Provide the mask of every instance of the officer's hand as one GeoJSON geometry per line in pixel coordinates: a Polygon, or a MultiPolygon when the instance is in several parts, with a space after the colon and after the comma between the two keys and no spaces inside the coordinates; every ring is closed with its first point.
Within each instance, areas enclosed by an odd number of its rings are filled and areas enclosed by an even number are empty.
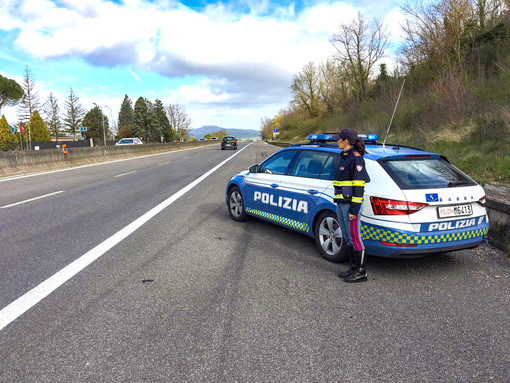
{"type": "Polygon", "coordinates": [[[357,216],[349,213],[349,218],[350,220],[354,220],[356,217],[357,216]]]}

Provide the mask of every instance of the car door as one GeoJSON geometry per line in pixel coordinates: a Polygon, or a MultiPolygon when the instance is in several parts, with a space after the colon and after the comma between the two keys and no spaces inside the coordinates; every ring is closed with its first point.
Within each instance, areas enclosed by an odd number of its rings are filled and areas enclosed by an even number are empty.
{"type": "Polygon", "coordinates": [[[327,188],[331,185],[334,174],[330,175],[335,167],[333,163],[335,159],[334,153],[314,150],[304,150],[300,152],[288,174],[281,177],[279,201],[282,206],[280,209],[282,216],[288,219],[289,224],[295,229],[306,232],[311,232],[311,223],[312,225],[314,207],[318,199],[327,188]]]}
{"type": "Polygon", "coordinates": [[[278,200],[279,194],[279,187],[281,182],[281,178],[287,171],[292,163],[297,151],[295,150],[281,150],[261,163],[257,173],[248,173],[245,177],[245,183],[243,192],[243,196],[248,214],[249,213],[260,216],[264,213],[279,214],[278,200]]]}

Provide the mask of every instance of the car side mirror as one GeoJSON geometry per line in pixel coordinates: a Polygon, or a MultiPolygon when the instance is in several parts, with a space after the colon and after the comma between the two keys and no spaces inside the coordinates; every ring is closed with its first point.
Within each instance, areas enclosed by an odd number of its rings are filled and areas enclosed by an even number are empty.
{"type": "Polygon", "coordinates": [[[250,174],[251,173],[258,173],[259,171],[259,165],[257,164],[255,164],[249,167],[250,174]]]}

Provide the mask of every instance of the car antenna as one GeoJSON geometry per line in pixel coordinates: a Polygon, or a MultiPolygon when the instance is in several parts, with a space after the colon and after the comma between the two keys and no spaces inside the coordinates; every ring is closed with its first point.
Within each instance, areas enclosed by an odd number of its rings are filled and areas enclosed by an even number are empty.
{"type": "Polygon", "coordinates": [[[385,148],[386,140],[388,136],[395,113],[404,87],[405,81],[406,79],[404,78],[395,106],[387,131],[385,138],[383,142],[383,148],[385,148]]]}

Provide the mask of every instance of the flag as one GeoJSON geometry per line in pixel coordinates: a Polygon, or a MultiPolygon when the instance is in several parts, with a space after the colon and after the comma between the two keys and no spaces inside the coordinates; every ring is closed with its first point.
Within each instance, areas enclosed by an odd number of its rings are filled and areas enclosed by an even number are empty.
{"type": "Polygon", "coordinates": [[[16,129],[12,126],[9,126],[12,133],[16,133],[16,129]]]}
{"type": "Polygon", "coordinates": [[[13,134],[14,133],[18,133],[19,131],[19,127],[15,125],[13,125],[11,129],[12,130],[14,130],[13,134]]]}
{"type": "Polygon", "coordinates": [[[19,131],[20,133],[24,133],[24,127],[23,129],[21,122],[19,125],[19,131]]]}

